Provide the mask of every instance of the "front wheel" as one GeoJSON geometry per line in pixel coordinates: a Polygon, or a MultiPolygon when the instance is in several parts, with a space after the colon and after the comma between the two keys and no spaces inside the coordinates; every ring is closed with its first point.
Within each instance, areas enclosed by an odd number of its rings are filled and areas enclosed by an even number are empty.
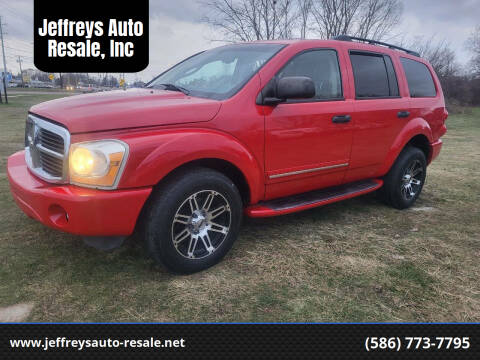
{"type": "Polygon", "coordinates": [[[389,172],[384,179],[384,185],[381,191],[385,201],[392,206],[398,209],[404,209],[412,206],[422,191],[426,176],[426,157],[421,149],[410,146],[403,150],[389,172]]]}
{"type": "Polygon", "coordinates": [[[171,271],[179,273],[191,273],[203,270],[219,262],[232,246],[238,234],[242,216],[242,201],[238,190],[233,182],[221,173],[205,168],[196,168],[184,172],[171,179],[154,193],[146,222],[145,234],[148,251],[155,260],[164,265],[171,271]]]}

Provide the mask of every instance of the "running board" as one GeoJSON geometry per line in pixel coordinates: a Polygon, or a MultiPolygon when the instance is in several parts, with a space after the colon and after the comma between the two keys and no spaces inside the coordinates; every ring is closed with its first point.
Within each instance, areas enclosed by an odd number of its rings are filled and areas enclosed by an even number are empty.
{"type": "Polygon", "coordinates": [[[263,202],[247,207],[245,211],[248,216],[253,217],[268,217],[286,214],[304,210],[359,196],[377,190],[383,185],[383,181],[379,179],[370,179],[319,190],[316,190],[283,198],[276,199],[263,202]]]}

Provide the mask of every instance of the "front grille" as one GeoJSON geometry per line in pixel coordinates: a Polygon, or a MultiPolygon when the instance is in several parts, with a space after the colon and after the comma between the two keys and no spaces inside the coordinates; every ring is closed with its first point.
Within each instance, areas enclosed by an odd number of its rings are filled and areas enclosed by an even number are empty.
{"type": "Polygon", "coordinates": [[[39,152],[39,156],[41,168],[49,174],[54,177],[62,177],[63,173],[63,160],[61,159],[56,158],[48,154],[41,152],[39,152]]]}
{"type": "Polygon", "coordinates": [[[47,181],[61,183],[67,181],[68,153],[70,141],[70,133],[64,128],[44,120],[32,115],[29,115],[26,122],[25,139],[25,155],[26,161],[31,171],[41,178],[47,181]]]}
{"type": "Polygon", "coordinates": [[[45,129],[40,129],[39,132],[39,143],[46,148],[61,154],[65,153],[64,152],[64,140],[61,136],[54,133],[45,129]]]}

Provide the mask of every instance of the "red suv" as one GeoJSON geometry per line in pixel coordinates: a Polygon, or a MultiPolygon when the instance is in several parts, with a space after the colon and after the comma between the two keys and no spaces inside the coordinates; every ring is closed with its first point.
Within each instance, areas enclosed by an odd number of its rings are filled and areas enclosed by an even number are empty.
{"type": "Polygon", "coordinates": [[[440,152],[447,114],[440,84],[430,64],[415,53],[389,44],[342,36],[332,40],[269,41],[228,45],[194,55],[158,76],[144,88],[74,96],[47,102],[32,107],[28,115],[25,134],[25,149],[8,158],[8,174],[14,199],[26,214],[53,228],[83,236],[92,243],[113,246],[136,230],[141,234],[152,257],[172,271],[184,273],[199,271],[215,264],[228,252],[238,234],[243,214],[252,217],[268,217],[304,210],[379,190],[386,202],[399,209],[410,207],[421,193],[427,166],[440,152]]]}

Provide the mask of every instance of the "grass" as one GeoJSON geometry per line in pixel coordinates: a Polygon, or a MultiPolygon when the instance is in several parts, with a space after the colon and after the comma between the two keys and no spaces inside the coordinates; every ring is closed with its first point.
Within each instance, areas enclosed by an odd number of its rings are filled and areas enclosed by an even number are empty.
{"type": "Polygon", "coordinates": [[[25,114],[30,105],[59,96],[34,94],[11,98],[11,104],[0,106],[0,264],[0,308],[24,302],[34,303],[33,310],[26,321],[214,321],[480,321],[480,268],[478,264],[480,253],[479,173],[480,151],[480,108],[469,114],[451,116],[448,121],[449,132],[444,138],[444,148],[438,160],[429,167],[427,181],[422,195],[413,209],[398,211],[383,205],[370,195],[296,214],[270,219],[246,220],[238,240],[223,262],[211,269],[191,276],[172,276],[146,257],[141,245],[132,241],[112,253],[102,253],[84,246],[80,238],[51,230],[28,218],[17,208],[10,196],[5,166],[7,156],[22,148],[25,114]]]}

